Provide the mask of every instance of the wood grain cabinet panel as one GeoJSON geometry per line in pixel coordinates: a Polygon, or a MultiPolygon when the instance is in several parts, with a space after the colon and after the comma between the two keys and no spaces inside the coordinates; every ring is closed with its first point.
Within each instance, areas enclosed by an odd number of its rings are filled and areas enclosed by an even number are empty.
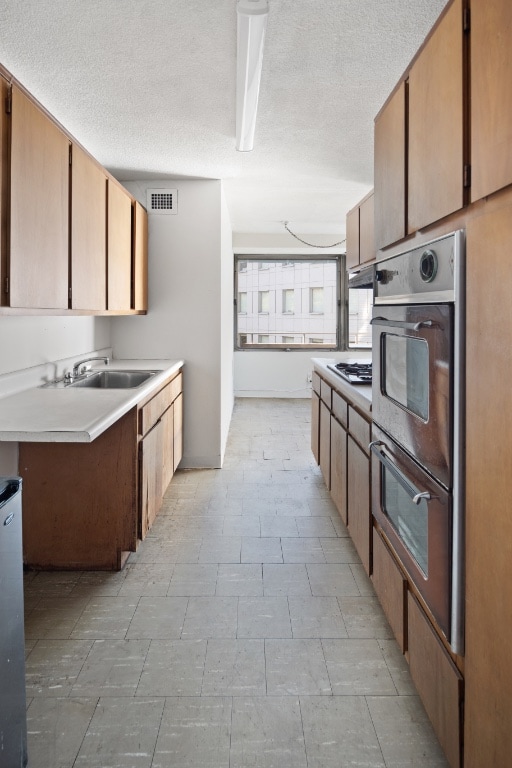
{"type": "Polygon", "coordinates": [[[9,286],[11,307],[25,308],[68,309],[68,265],[69,139],[21,90],[12,86],[10,208],[9,286]]]}
{"type": "Polygon", "coordinates": [[[165,441],[163,421],[159,420],[140,442],[140,528],[139,533],[141,540],[145,538],[151,527],[161,506],[163,487],[163,464],[162,459],[165,441]]]}
{"type": "Polygon", "coordinates": [[[374,216],[374,194],[373,192],[360,203],[360,216],[359,220],[360,232],[360,246],[359,261],[361,265],[375,260],[375,239],[374,216]]]}
{"type": "Polygon", "coordinates": [[[140,311],[147,311],[148,307],[148,216],[146,210],[136,200],[133,209],[133,271],[132,302],[133,309],[140,311]]]}
{"type": "Polygon", "coordinates": [[[377,249],[381,249],[404,238],[406,234],[406,84],[403,80],[392,95],[375,120],[374,147],[374,188],[375,244],[377,249]]]}
{"type": "MultiPolygon", "coordinates": [[[[8,240],[7,236],[8,230],[9,196],[9,118],[5,109],[0,109],[0,306],[8,304],[8,294],[6,290],[6,284],[8,272],[8,240]]],[[[0,103],[5,105],[10,90],[8,82],[0,74],[0,103]]]]}
{"type": "MultiPolygon", "coordinates": [[[[414,597],[408,592],[408,642],[409,660],[411,676],[415,685],[451,768],[460,768],[462,715],[463,680],[414,597]]],[[[486,765],[501,765],[487,756],[486,765]]]]}
{"type": "Polygon", "coordinates": [[[101,168],[79,147],[73,144],[72,149],[71,180],[71,305],[72,309],[95,310],[105,310],[107,299],[106,281],[107,277],[106,247],[107,219],[107,177],[101,168]]]}
{"type": "Polygon", "coordinates": [[[377,530],[373,529],[373,553],[372,581],[376,592],[402,653],[406,650],[405,626],[407,586],[407,582],[377,530]]]}
{"type": "Polygon", "coordinates": [[[510,53],[512,36],[512,3],[508,0],[471,0],[471,151],[472,157],[471,200],[475,201],[512,183],[512,57],[510,53]]]}
{"type": "Polygon", "coordinates": [[[320,462],[320,445],[319,441],[320,435],[320,396],[314,391],[312,391],[311,408],[311,449],[316,462],[318,465],[320,462]]]}
{"type": "Polygon", "coordinates": [[[108,276],[108,310],[125,311],[131,309],[132,275],[132,199],[125,190],[109,180],[108,185],[108,238],[107,242],[108,276]]]}
{"type": "Polygon", "coordinates": [[[173,466],[174,472],[177,470],[183,456],[183,395],[181,392],[173,402],[173,466]]]}
{"type": "Polygon", "coordinates": [[[371,569],[371,519],[370,496],[370,463],[368,457],[359,447],[349,434],[347,450],[348,459],[347,494],[348,520],[348,529],[366,572],[369,576],[371,569]]]}
{"type": "Polygon", "coordinates": [[[464,119],[463,78],[463,37],[462,0],[453,1],[414,62],[409,73],[408,232],[411,233],[441,219],[464,205],[463,169],[464,163],[463,123],[464,119]]]}
{"type": "Polygon", "coordinates": [[[346,430],[335,418],[331,417],[331,424],[330,431],[331,441],[330,448],[331,462],[330,466],[331,496],[341,518],[346,525],[348,521],[347,512],[347,434],[346,430]]]}
{"type": "Polygon", "coordinates": [[[331,446],[330,442],[331,438],[330,435],[331,419],[330,410],[322,400],[320,403],[320,438],[319,443],[320,463],[320,467],[327,489],[330,489],[330,465],[331,461],[330,450],[331,446]]]}
{"type": "Polygon", "coordinates": [[[348,411],[349,429],[351,434],[358,443],[361,449],[369,456],[369,445],[371,438],[371,424],[353,408],[349,406],[348,411]]]}
{"type": "Polygon", "coordinates": [[[512,662],[509,650],[512,633],[512,614],[510,588],[512,581],[512,517],[510,505],[510,474],[512,450],[512,431],[510,425],[510,383],[512,375],[512,308],[510,300],[510,255],[512,240],[512,207],[510,203],[468,222],[466,234],[467,274],[467,312],[466,393],[467,404],[466,437],[466,556],[465,731],[465,764],[467,768],[484,768],[488,766],[509,765],[512,753],[512,662]],[[489,389],[488,371],[494,371],[492,393],[489,389]]]}
{"type": "Polygon", "coordinates": [[[349,269],[359,266],[359,206],[357,206],[347,213],[346,220],[346,268],[349,269]]]}

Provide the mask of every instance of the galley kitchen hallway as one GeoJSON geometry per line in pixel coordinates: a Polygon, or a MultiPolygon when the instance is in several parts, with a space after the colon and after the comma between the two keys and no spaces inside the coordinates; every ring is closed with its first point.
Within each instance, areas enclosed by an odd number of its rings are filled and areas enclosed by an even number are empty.
{"type": "Polygon", "coordinates": [[[148,536],[121,573],[28,573],[26,579],[27,694],[30,768],[345,768],[445,767],[443,755],[410,680],[409,673],[345,529],[330,498],[310,450],[310,401],[245,399],[236,401],[223,470],[178,471],[167,492],[163,508],[148,536]]]}

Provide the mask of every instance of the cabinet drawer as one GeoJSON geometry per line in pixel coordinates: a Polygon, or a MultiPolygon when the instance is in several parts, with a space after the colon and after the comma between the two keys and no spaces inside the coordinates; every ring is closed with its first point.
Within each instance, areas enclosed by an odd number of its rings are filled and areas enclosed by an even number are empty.
{"type": "Polygon", "coordinates": [[[461,708],[463,681],[458,671],[433,630],[429,622],[415,598],[409,592],[408,597],[408,639],[409,659],[411,676],[415,685],[451,768],[458,768],[460,764],[461,708]]]}
{"type": "Polygon", "coordinates": [[[367,455],[369,455],[368,447],[371,439],[371,426],[369,422],[365,420],[362,416],[351,407],[349,406],[348,410],[349,426],[349,431],[354,438],[367,455]]]}
{"type": "Polygon", "coordinates": [[[314,392],[315,392],[320,396],[321,383],[321,379],[319,375],[314,370],[312,373],[312,388],[314,392]]]}
{"type": "Polygon", "coordinates": [[[322,400],[331,411],[332,388],[323,380],[321,380],[320,395],[322,400]]]}
{"type": "Polygon", "coordinates": [[[407,582],[394,560],[386,545],[377,531],[373,528],[373,568],[372,579],[375,590],[384,611],[402,652],[405,650],[405,621],[407,582]]]}
{"type": "Polygon", "coordinates": [[[139,413],[139,434],[144,435],[148,432],[172,403],[172,395],[171,382],[160,390],[151,400],[142,407],[139,413]]]}
{"type": "Polygon", "coordinates": [[[182,379],[182,373],[180,373],[169,383],[171,398],[171,403],[175,400],[183,390],[182,379]]]}
{"type": "Polygon", "coordinates": [[[335,391],[333,389],[332,396],[332,413],[340,423],[346,428],[348,427],[348,415],[347,410],[348,406],[346,401],[335,391]]]}

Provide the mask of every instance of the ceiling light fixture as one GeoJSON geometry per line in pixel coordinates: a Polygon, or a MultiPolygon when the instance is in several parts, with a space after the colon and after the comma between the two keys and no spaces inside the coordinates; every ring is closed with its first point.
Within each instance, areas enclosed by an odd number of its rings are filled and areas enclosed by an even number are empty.
{"type": "Polygon", "coordinates": [[[253,149],[262,65],[265,34],[269,8],[267,0],[238,0],[237,7],[237,72],[236,95],[236,150],[241,151],[249,151],[253,149]]]}

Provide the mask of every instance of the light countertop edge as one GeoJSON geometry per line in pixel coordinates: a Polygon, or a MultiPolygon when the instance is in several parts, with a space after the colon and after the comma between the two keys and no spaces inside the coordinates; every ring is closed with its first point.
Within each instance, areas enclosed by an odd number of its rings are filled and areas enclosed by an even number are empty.
{"type": "Polygon", "coordinates": [[[359,385],[353,385],[346,381],[326,366],[340,361],[333,358],[312,358],[314,368],[331,386],[343,395],[346,400],[352,403],[364,411],[370,416],[372,409],[372,386],[367,384],[359,385]]]}
{"type": "MultiPolygon", "coordinates": [[[[0,398],[0,442],[71,442],[88,443],[92,441],[139,403],[158,391],[161,385],[184,366],[184,360],[114,360],[108,366],[108,370],[157,370],[158,372],[139,387],[131,389],[99,389],[79,387],[54,388],[48,387],[34,387],[15,394],[0,398]]],[[[94,365],[93,370],[105,370],[105,366],[94,365]]]]}

